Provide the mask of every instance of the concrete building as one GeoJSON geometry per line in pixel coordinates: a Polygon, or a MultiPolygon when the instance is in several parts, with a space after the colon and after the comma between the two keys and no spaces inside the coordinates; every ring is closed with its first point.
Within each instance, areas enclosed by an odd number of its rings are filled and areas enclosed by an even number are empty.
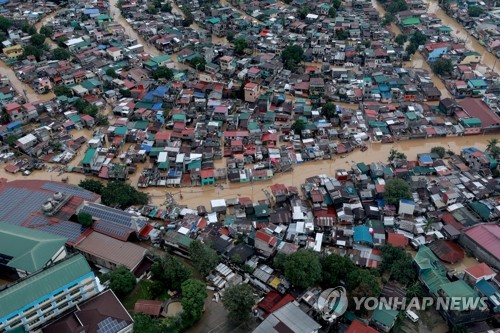
{"type": "Polygon", "coordinates": [[[304,312],[296,305],[293,303],[289,303],[269,315],[252,333],[276,333],[280,332],[295,333],[314,333],[318,332],[321,326],[304,312]]]}
{"type": "Polygon", "coordinates": [[[31,229],[21,227],[5,223],[0,223],[0,270],[5,274],[14,273],[18,278],[22,278],[28,275],[46,267],[66,257],[67,253],[65,248],[66,238],[31,229]]]}
{"type": "Polygon", "coordinates": [[[500,247],[498,247],[500,239],[500,226],[493,224],[480,224],[471,227],[465,230],[460,237],[459,242],[464,248],[472,252],[475,257],[497,270],[500,270],[500,247]]]}
{"type": "Polygon", "coordinates": [[[259,85],[255,83],[249,82],[244,87],[244,93],[245,101],[248,102],[252,103],[256,102],[259,97],[259,85]]]}
{"type": "Polygon", "coordinates": [[[98,293],[98,286],[93,272],[83,256],[75,255],[37,272],[7,287],[0,292],[0,332],[23,326],[26,331],[35,331],[43,325],[72,307],[93,296],[98,293]]]}

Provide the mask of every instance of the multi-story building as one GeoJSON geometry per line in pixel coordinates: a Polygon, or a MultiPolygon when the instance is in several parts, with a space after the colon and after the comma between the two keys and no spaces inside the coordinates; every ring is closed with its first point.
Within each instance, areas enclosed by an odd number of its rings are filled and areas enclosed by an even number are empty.
{"type": "Polygon", "coordinates": [[[74,255],[30,275],[23,279],[19,280],[0,291],[0,332],[4,332],[17,327],[23,326],[26,331],[35,331],[55,317],[59,316],[69,309],[97,294],[99,290],[95,276],[83,255],[74,255]]]}

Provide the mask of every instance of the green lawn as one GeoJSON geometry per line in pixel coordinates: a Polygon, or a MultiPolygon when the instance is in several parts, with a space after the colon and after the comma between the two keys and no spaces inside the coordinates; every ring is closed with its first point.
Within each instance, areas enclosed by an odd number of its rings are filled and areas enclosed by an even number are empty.
{"type": "Polygon", "coordinates": [[[145,299],[147,300],[152,298],[151,291],[150,293],[149,288],[152,283],[151,281],[147,280],[141,280],[136,286],[133,291],[122,300],[122,302],[124,306],[127,310],[133,310],[135,303],[140,299],[145,299]]]}

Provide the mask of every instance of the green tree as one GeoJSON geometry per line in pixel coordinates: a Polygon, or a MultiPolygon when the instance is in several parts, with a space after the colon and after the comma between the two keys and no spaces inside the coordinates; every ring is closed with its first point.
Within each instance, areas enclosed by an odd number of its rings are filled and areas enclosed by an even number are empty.
{"type": "Polygon", "coordinates": [[[15,146],[19,138],[18,136],[14,134],[9,134],[5,139],[5,143],[10,146],[15,146]]]}
{"type": "Polygon", "coordinates": [[[322,113],[328,120],[337,116],[335,104],[331,102],[327,102],[327,103],[323,105],[322,109],[322,113]]]}
{"type": "Polygon", "coordinates": [[[340,29],[335,31],[336,38],[339,40],[344,40],[348,39],[349,35],[349,33],[344,29],[340,29]]]}
{"type": "Polygon", "coordinates": [[[22,58],[25,58],[29,56],[33,56],[39,61],[43,54],[43,50],[41,48],[33,46],[34,45],[28,45],[24,47],[23,51],[22,58]]]}
{"type": "Polygon", "coordinates": [[[412,199],[412,196],[410,186],[407,182],[399,178],[395,178],[388,181],[384,188],[384,194],[383,196],[386,203],[390,204],[397,205],[401,199],[412,199]]]}
{"type": "Polygon", "coordinates": [[[336,10],[339,10],[342,4],[342,0],[332,0],[331,2],[333,6],[336,10]]]}
{"type": "Polygon", "coordinates": [[[71,55],[70,52],[63,48],[59,47],[57,48],[56,48],[52,51],[52,55],[53,59],[58,60],[67,60],[69,59],[71,55]]]}
{"type": "Polygon", "coordinates": [[[160,258],[156,258],[152,266],[151,270],[153,279],[161,283],[162,286],[171,290],[180,291],[181,289],[182,282],[187,280],[191,278],[191,271],[185,267],[185,265],[177,258],[169,254],[164,254],[166,255],[160,258]]]}
{"type": "Polygon", "coordinates": [[[287,260],[287,255],[283,253],[279,253],[274,257],[273,262],[273,268],[282,272],[284,272],[286,260],[287,260]]]}
{"type": "Polygon", "coordinates": [[[246,322],[251,318],[252,314],[252,308],[255,304],[255,299],[253,293],[253,289],[247,284],[239,284],[227,288],[224,292],[222,300],[224,306],[228,312],[229,319],[234,322],[239,324],[246,322]]]}
{"type": "Polygon", "coordinates": [[[107,186],[102,189],[101,197],[102,203],[108,206],[124,208],[135,205],[144,205],[148,203],[148,198],[147,194],[142,192],[138,191],[127,183],[120,181],[115,180],[109,182],[107,186]]]}
{"type": "Polygon", "coordinates": [[[217,254],[215,250],[204,244],[199,241],[193,241],[190,245],[189,250],[189,254],[193,265],[203,277],[207,276],[217,265],[221,261],[217,254]]]}
{"type": "Polygon", "coordinates": [[[292,125],[291,128],[294,132],[296,134],[301,135],[302,131],[305,130],[307,124],[302,118],[298,118],[292,125]]]}
{"type": "Polygon", "coordinates": [[[421,298],[425,296],[425,292],[420,282],[418,281],[416,281],[407,288],[406,297],[408,301],[412,299],[413,298],[421,298]]]}
{"type": "Polygon", "coordinates": [[[4,16],[0,16],[0,31],[2,31],[6,33],[8,30],[12,25],[12,21],[4,16]]]}
{"type": "Polygon", "coordinates": [[[300,250],[288,256],[285,265],[285,276],[292,285],[298,288],[304,289],[312,286],[321,279],[321,266],[318,254],[309,249],[307,250],[300,250]]]}
{"type": "Polygon", "coordinates": [[[246,49],[248,48],[248,44],[246,40],[247,39],[239,38],[235,41],[234,42],[235,52],[238,54],[244,54],[245,50],[246,49]]]}
{"type": "Polygon", "coordinates": [[[160,12],[164,12],[171,13],[172,11],[172,6],[170,2],[168,2],[162,5],[160,10],[162,11],[160,12]]]}
{"type": "Polygon", "coordinates": [[[81,211],[83,212],[79,212],[77,217],[78,221],[81,225],[85,227],[89,227],[92,226],[93,222],[92,214],[91,216],[89,213],[85,212],[81,211]]]}
{"type": "Polygon", "coordinates": [[[446,153],[446,149],[444,147],[440,146],[432,147],[430,152],[439,156],[439,158],[443,158],[444,157],[446,153]]]}
{"type": "Polygon", "coordinates": [[[95,125],[98,126],[105,126],[109,125],[109,120],[106,114],[98,113],[95,118],[95,125]]]}
{"type": "Polygon", "coordinates": [[[112,68],[108,68],[105,73],[109,76],[113,78],[117,78],[118,76],[118,75],[114,69],[112,68]]]}
{"type": "Polygon", "coordinates": [[[482,15],[483,15],[484,11],[482,7],[478,6],[470,6],[468,9],[468,13],[470,17],[478,17],[482,15]]]}
{"type": "Polygon", "coordinates": [[[399,46],[402,46],[407,40],[407,36],[403,34],[400,34],[396,36],[395,41],[399,46]]]}
{"type": "Polygon", "coordinates": [[[438,58],[433,62],[431,67],[432,67],[433,72],[438,75],[442,75],[447,73],[451,73],[453,70],[453,64],[451,60],[449,59],[442,58],[438,58]]]}
{"type": "Polygon", "coordinates": [[[187,27],[194,23],[194,17],[192,13],[192,11],[190,7],[185,7],[183,8],[184,18],[181,24],[185,27],[187,27]]]}
{"type": "Polygon", "coordinates": [[[131,97],[131,91],[127,89],[119,89],[119,93],[124,97],[131,97]]]}
{"type": "Polygon", "coordinates": [[[365,269],[357,268],[348,273],[346,280],[347,289],[350,293],[348,294],[352,297],[375,297],[379,295],[381,290],[379,282],[375,271],[370,271],[365,269]]]}
{"type": "Polygon", "coordinates": [[[302,47],[299,45],[290,45],[285,48],[282,52],[281,57],[285,67],[290,70],[295,70],[300,62],[303,60],[303,56],[304,52],[302,47]]]}
{"type": "Polygon", "coordinates": [[[411,43],[407,45],[406,49],[405,49],[408,54],[411,55],[415,54],[418,48],[415,44],[411,43]]]}
{"type": "Polygon", "coordinates": [[[83,179],[85,180],[81,180],[78,186],[86,190],[93,192],[97,194],[101,194],[104,187],[103,183],[99,181],[91,179],[83,179]]]}
{"type": "Polygon", "coordinates": [[[192,59],[189,62],[193,68],[194,68],[198,71],[205,71],[206,61],[203,57],[196,57],[192,59]]]}
{"type": "Polygon", "coordinates": [[[32,25],[30,25],[30,24],[26,22],[22,24],[21,27],[22,32],[28,34],[28,35],[32,35],[37,33],[36,28],[32,25]]]}
{"type": "Polygon", "coordinates": [[[109,286],[115,293],[118,297],[122,297],[130,293],[134,288],[136,284],[136,278],[125,266],[121,266],[107,273],[106,273],[101,276],[101,281],[105,282],[109,280],[109,286]]]}
{"type": "Polygon", "coordinates": [[[99,110],[97,106],[89,104],[87,104],[83,109],[81,112],[83,114],[90,115],[90,116],[94,117],[98,114],[99,110]]]}
{"type": "Polygon", "coordinates": [[[206,286],[203,282],[195,279],[188,279],[182,283],[182,293],[181,302],[183,309],[183,315],[186,320],[191,323],[194,323],[200,319],[203,312],[205,299],[207,297],[206,286]]]}
{"type": "Polygon", "coordinates": [[[388,159],[389,161],[393,161],[395,159],[399,159],[404,160],[408,157],[402,152],[399,152],[399,151],[392,148],[390,151],[388,159]]]}
{"type": "Polygon", "coordinates": [[[171,69],[167,67],[163,66],[159,66],[156,70],[153,71],[153,78],[156,79],[165,79],[169,80],[173,78],[173,73],[171,69]]]}
{"type": "Polygon", "coordinates": [[[303,6],[299,9],[298,13],[298,17],[302,20],[304,20],[306,18],[309,13],[309,8],[307,6],[303,6]]]}
{"type": "Polygon", "coordinates": [[[394,247],[390,245],[384,245],[381,249],[381,255],[382,261],[379,267],[380,271],[390,273],[390,278],[397,281],[401,284],[405,286],[416,281],[416,272],[413,267],[413,260],[410,254],[409,254],[401,247],[394,247]]]}
{"type": "Polygon", "coordinates": [[[392,14],[395,14],[399,12],[404,11],[408,9],[408,5],[406,4],[405,0],[393,0],[395,1],[391,1],[386,7],[387,11],[392,14]]]}
{"type": "Polygon", "coordinates": [[[47,37],[43,34],[35,33],[37,34],[33,34],[30,39],[30,42],[33,46],[40,47],[43,45],[47,37]]]}
{"type": "Polygon", "coordinates": [[[331,18],[335,18],[337,14],[337,10],[333,7],[332,7],[330,8],[329,8],[328,12],[328,16],[331,18]]]}
{"type": "Polygon", "coordinates": [[[163,326],[161,321],[140,313],[137,313],[133,315],[134,320],[133,331],[139,333],[164,333],[165,329],[163,326]]]}
{"type": "Polygon", "coordinates": [[[415,31],[410,37],[410,43],[411,43],[418,47],[418,46],[423,45],[426,43],[427,39],[426,35],[424,34],[420,31],[415,31]]]}
{"type": "Polygon", "coordinates": [[[387,25],[392,24],[395,20],[395,16],[388,12],[386,13],[385,13],[382,19],[382,23],[383,25],[387,25]]]}
{"type": "Polygon", "coordinates": [[[322,284],[326,287],[336,286],[340,284],[340,281],[345,281],[350,271],[356,269],[352,261],[347,257],[340,256],[335,254],[330,254],[330,255],[322,257],[320,261],[322,269],[322,284]]]}
{"type": "Polygon", "coordinates": [[[51,37],[53,33],[53,29],[51,27],[47,26],[42,26],[40,29],[40,34],[42,34],[46,36],[48,38],[50,38],[51,37]]]}
{"type": "Polygon", "coordinates": [[[494,138],[489,140],[488,141],[487,146],[486,148],[487,152],[491,154],[494,158],[498,158],[498,157],[500,154],[500,147],[498,147],[498,139],[494,138]]]}
{"type": "Polygon", "coordinates": [[[68,40],[68,37],[64,36],[57,38],[55,41],[57,45],[61,48],[65,48],[66,46],[65,42],[68,40]]]}
{"type": "Polygon", "coordinates": [[[55,87],[54,87],[53,91],[56,96],[63,96],[72,97],[73,95],[73,93],[71,89],[66,86],[62,85],[60,85],[55,87]]]}

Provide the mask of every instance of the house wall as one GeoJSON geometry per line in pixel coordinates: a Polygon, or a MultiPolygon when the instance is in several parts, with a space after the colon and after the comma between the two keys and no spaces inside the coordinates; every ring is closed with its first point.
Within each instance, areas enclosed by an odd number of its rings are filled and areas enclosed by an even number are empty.
{"type": "Polygon", "coordinates": [[[0,319],[0,331],[9,330],[19,326],[23,325],[26,331],[33,331],[40,327],[51,319],[59,315],[70,308],[97,294],[98,292],[98,287],[96,282],[94,273],[91,272],[65,286],[50,293],[36,301],[27,305],[23,308],[0,319]]]}
{"type": "Polygon", "coordinates": [[[495,268],[496,270],[500,270],[500,262],[499,258],[496,258],[483,249],[481,246],[477,244],[465,234],[461,234],[459,239],[459,243],[465,248],[469,251],[473,253],[473,255],[481,261],[485,262],[491,267],[495,268]]]}

